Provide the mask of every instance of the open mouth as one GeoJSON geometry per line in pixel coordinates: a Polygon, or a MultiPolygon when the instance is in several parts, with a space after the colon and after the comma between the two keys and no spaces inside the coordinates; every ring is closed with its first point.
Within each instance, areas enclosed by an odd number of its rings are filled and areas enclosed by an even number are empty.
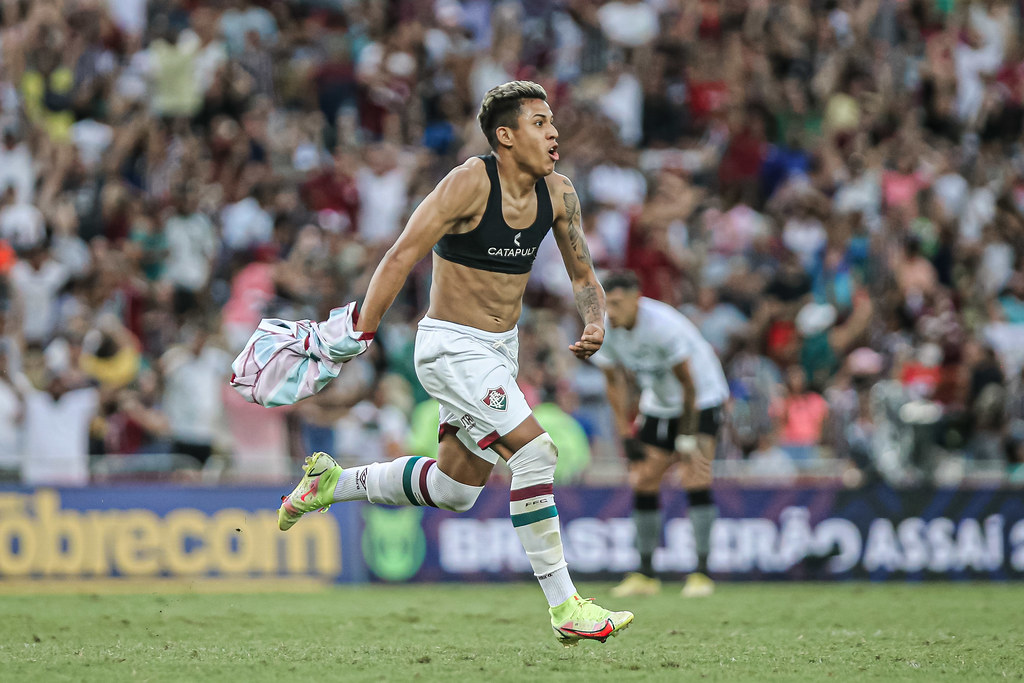
{"type": "Polygon", "coordinates": [[[554,161],[559,161],[559,156],[557,152],[558,145],[556,144],[548,148],[548,154],[550,158],[554,161]]]}

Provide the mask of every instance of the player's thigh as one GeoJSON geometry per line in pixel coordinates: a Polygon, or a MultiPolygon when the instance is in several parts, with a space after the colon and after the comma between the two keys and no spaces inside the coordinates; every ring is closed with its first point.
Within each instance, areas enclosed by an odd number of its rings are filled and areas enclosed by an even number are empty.
{"type": "Polygon", "coordinates": [[[709,488],[713,482],[713,464],[717,447],[717,435],[720,429],[721,417],[721,407],[716,407],[703,410],[700,415],[697,439],[697,451],[684,457],[680,464],[679,475],[682,486],[688,490],[697,490],[709,488]]]}
{"type": "Polygon", "coordinates": [[[656,492],[660,489],[661,481],[668,469],[678,462],[678,458],[673,454],[673,443],[679,427],[679,417],[660,417],[641,415],[637,437],[643,445],[644,459],[630,463],[630,483],[634,490],[641,493],[656,492]]]}
{"type": "Polygon", "coordinates": [[[461,443],[482,459],[495,462],[499,454],[506,459],[543,431],[532,417],[532,411],[516,382],[517,367],[513,359],[494,346],[486,344],[464,333],[445,329],[431,330],[421,328],[417,335],[415,364],[420,384],[441,404],[440,418],[442,429],[457,431],[461,443]]]}
{"type": "Polygon", "coordinates": [[[644,450],[645,456],[643,460],[635,461],[630,464],[629,473],[630,484],[634,491],[645,493],[659,491],[662,480],[665,474],[678,460],[670,451],[648,444],[644,444],[644,450]]]}
{"type": "Polygon", "coordinates": [[[473,453],[453,432],[446,432],[441,436],[438,448],[437,461],[440,471],[459,482],[471,486],[482,486],[486,484],[494,464],[473,453]]]}

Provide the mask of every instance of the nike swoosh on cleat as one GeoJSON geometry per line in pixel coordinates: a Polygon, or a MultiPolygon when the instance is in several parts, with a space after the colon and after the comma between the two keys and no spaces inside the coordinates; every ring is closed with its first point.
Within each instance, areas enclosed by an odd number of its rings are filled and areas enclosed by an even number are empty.
{"type": "Polygon", "coordinates": [[[300,496],[300,500],[305,501],[307,497],[311,494],[316,495],[318,488],[318,481],[315,481],[309,490],[308,490],[300,496]]]}
{"type": "Polygon", "coordinates": [[[319,472],[315,473],[311,472],[307,474],[307,477],[314,478],[312,477],[317,477],[327,472],[329,468],[325,468],[319,472]]]}
{"type": "Polygon", "coordinates": [[[562,627],[560,630],[564,632],[584,638],[596,638],[594,639],[607,638],[614,630],[614,626],[610,620],[606,620],[604,625],[599,631],[580,631],[572,628],[562,627]]]}

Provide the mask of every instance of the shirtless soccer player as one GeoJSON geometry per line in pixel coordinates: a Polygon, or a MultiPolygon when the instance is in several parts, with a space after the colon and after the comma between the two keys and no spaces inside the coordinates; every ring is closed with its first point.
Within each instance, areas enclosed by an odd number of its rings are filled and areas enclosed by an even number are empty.
{"type": "Polygon", "coordinates": [[[402,234],[377,266],[354,329],[373,334],[414,266],[432,250],[433,277],[428,313],[419,323],[415,346],[415,367],[423,387],[441,404],[438,459],[410,457],[343,470],[329,455],[319,452],[308,458],[304,477],[279,508],[279,524],[286,531],[304,514],[335,502],[359,500],[392,505],[426,505],[459,512],[471,509],[499,456],[512,470],[510,516],[549,605],[550,619],[557,638],[567,646],[585,639],[604,641],[633,621],[633,613],[608,611],[577,595],[564,558],[552,486],[558,450],[549,435],[539,426],[516,383],[518,371],[517,322],[521,312],[522,298],[539,244],[551,228],[563,258],[585,326],[581,338],[569,350],[585,359],[599,349],[604,337],[605,302],[582,231],[578,198],[569,179],[554,172],[558,135],[543,87],[531,82],[518,81],[496,86],[485,95],[478,119],[494,153],[472,158],[449,173],[415,210],[402,234]]]}
{"type": "Polygon", "coordinates": [[[632,271],[610,273],[603,282],[607,297],[608,333],[600,352],[591,359],[605,371],[608,396],[629,461],[630,483],[634,493],[634,520],[641,567],[612,590],[613,596],[650,595],[661,591],[651,563],[663,531],[658,502],[661,481],[668,470],[678,462],[682,483],[688,492],[688,513],[693,529],[697,558],[697,571],[688,576],[682,594],[687,597],[707,596],[713,592],[713,583],[707,575],[711,528],[717,512],[711,493],[712,467],[722,406],[729,397],[728,383],[713,348],[685,316],[666,303],[640,296],[638,280],[632,271]],[[628,393],[623,370],[633,373],[641,389],[636,437],[629,417],[634,413],[627,404],[628,393]]]}

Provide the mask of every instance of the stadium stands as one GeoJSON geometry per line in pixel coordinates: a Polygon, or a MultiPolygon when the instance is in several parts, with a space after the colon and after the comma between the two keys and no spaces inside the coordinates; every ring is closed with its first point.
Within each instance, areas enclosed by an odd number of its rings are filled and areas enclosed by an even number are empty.
{"type": "MultiPolygon", "coordinates": [[[[598,266],[637,269],[645,292],[687,312],[723,358],[733,391],[719,463],[724,477],[829,477],[854,485],[881,479],[893,484],[1024,481],[1024,63],[1020,3],[853,0],[840,2],[623,0],[334,2],[327,1],[49,0],[0,3],[0,470],[21,472],[26,483],[84,483],[91,455],[95,482],[199,468],[231,480],[280,478],[310,449],[329,450],[345,462],[393,456],[409,448],[414,407],[427,398],[412,373],[412,338],[428,292],[427,268],[411,278],[367,357],[353,362],[327,392],[286,410],[250,407],[226,388],[230,361],[261,317],[325,319],[331,308],[361,297],[373,267],[424,193],[455,163],[488,150],[474,118],[483,91],[513,77],[537,80],[549,93],[560,136],[558,170],[572,178],[583,201],[584,227],[598,266]]],[[[564,351],[579,324],[558,252],[550,239],[539,251],[521,324],[521,386],[530,400],[576,419],[590,443],[590,465],[572,474],[581,481],[622,482],[624,474],[598,371],[564,351]]]]}

